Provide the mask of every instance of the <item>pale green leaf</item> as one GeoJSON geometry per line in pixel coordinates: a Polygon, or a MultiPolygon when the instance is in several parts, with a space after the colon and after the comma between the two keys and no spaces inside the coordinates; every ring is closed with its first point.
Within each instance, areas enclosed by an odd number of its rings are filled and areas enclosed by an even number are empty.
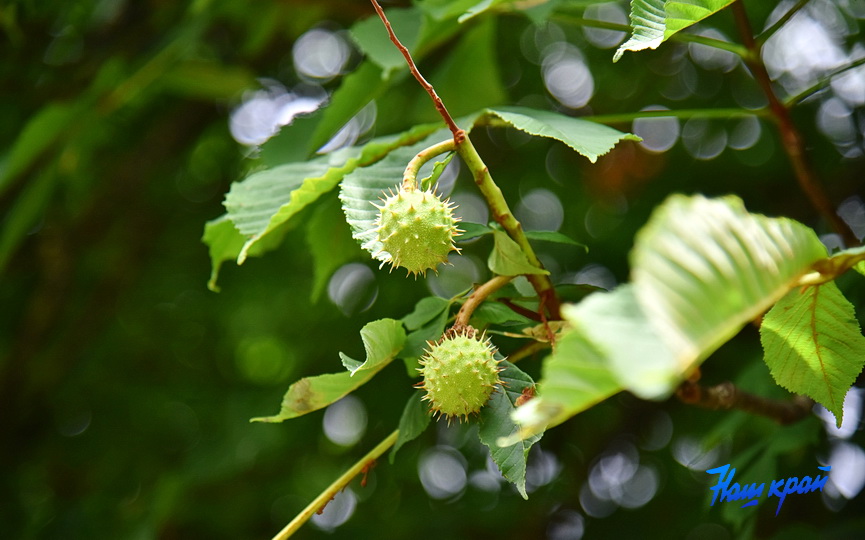
{"type": "MultiPolygon", "coordinates": [[[[208,246],[211,263],[211,275],[207,285],[211,291],[219,292],[217,281],[222,264],[227,261],[235,261],[246,243],[247,238],[240,233],[227,215],[226,214],[206,223],[202,240],[204,244],[208,246]]],[[[272,235],[256,245],[250,250],[249,255],[258,256],[275,248],[282,238],[272,235]]]]}
{"type": "Polygon", "coordinates": [[[384,158],[370,166],[359,168],[347,175],[341,183],[339,196],[346,219],[352,230],[353,237],[360,243],[361,247],[371,253],[380,253],[381,245],[377,238],[375,222],[379,213],[375,206],[393,190],[398,190],[407,164],[417,153],[436,143],[451,137],[450,131],[438,128],[440,125],[431,124],[418,127],[407,133],[415,134],[412,145],[402,147],[391,152],[384,158]]]}
{"type": "MultiPolygon", "coordinates": [[[[250,421],[271,422],[281,422],[323,408],[340,399],[364,384],[395,358],[403,346],[406,337],[401,322],[391,319],[383,319],[367,323],[360,332],[366,353],[366,360],[360,365],[348,363],[355,370],[303,378],[291,385],[283,399],[280,412],[274,416],[254,418],[250,421]]],[[[340,353],[344,363],[347,357],[340,353]]]]}
{"type": "Polygon", "coordinates": [[[422,434],[430,424],[431,418],[429,411],[429,406],[422,399],[424,392],[417,391],[412,394],[407,401],[400,419],[398,428],[399,432],[398,438],[389,454],[389,460],[392,465],[397,452],[403,445],[413,440],[422,434]]]}
{"type": "Polygon", "coordinates": [[[499,468],[504,478],[513,483],[524,499],[528,498],[525,487],[526,463],[530,447],[542,437],[540,433],[507,446],[498,446],[498,440],[512,437],[519,432],[519,426],[512,420],[511,415],[524,391],[534,393],[534,381],[525,373],[514,365],[506,361],[499,363],[505,369],[499,374],[504,385],[497,388],[480,412],[478,437],[480,441],[489,448],[490,456],[499,468]]]}
{"type": "Polygon", "coordinates": [[[422,178],[419,184],[421,190],[427,191],[433,189],[447,166],[456,154],[455,152],[448,152],[443,159],[437,160],[435,162],[432,170],[429,176],[422,178]]]}
{"type": "Polygon", "coordinates": [[[579,304],[565,306],[562,310],[563,317],[573,325],[574,330],[582,333],[606,361],[622,385],[639,397],[646,399],[666,398],[682,379],[681,365],[679,360],[660,338],[637,302],[631,284],[625,284],[610,292],[592,294],[579,304]]]}
{"type": "Polygon", "coordinates": [[[507,234],[498,230],[494,230],[494,248],[488,259],[488,265],[491,271],[499,275],[512,276],[527,274],[549,274],[549,272],[530,263],[525,254],[516,242],[510,238],[507,234]]]}
{"type": "Polygon", "coordinates": [[[863,275],[865,275],[865,261],[862,261],[853,266],[854,270],[863,275]]]}
{"type": "Polygon", "coordinates": [[[777,383],[791,392],[807,395],[824,406],[835,415],[839,428],[842,420],[844,398],[865,364],[865,339],[862,335],[853,307],[832,281],[821,285],[792,290],[777,303],[764,318],[760,330],[767,365],[777,383]]]}
{"type": "Polygon", "coordinates": [[[718,199],[708,199],[702,196],[673,195],[656,209],[647,225],[638,233],[630,256],[634,292],[641,307],[658,334],[679,359],[681,372],[686,372],[738,332],[743,325],[761,315],[789,290],[814,262],[826,257],[826,251],[813,230],[793,220],[748,213],[739,198],[730,196],[718,199]]]}
{"type": "Polygon", "coordinates": [[[308,162],[290,163],[252,174],[243,181],[233,184],[224,202],[229,216],[241,233],[249,237],[238,256],[238,265],[243,263],[253,247],[263,239],[273,234],[280,236],[285,230],[290,219],[322,195],[335,187],[346,174],[360,167],[374,163],[401,146],[414,143],[434,130],[431,126],[420,126],[402,134],[374,139],[362,147],[348,148],[308,162]]]}
{"type": "Polygon", "coordinates": [[[607,153],[619,142],[623,140],[641,141],[638,136],[628,133],[624,133],[610,127],[601,124],[548,111],[531,109],[522,107],[497,107],[486,112],[498,117],[516,129],[537,136],[555,139],[564,143],[594,163],[598,157],[607,153]]]}
{"type": "Polygon", "coordinates": [[[515,410],[511,417],[520,425],[520,431],[499,441],[499,445],[508,445],[539,433],[558,424],[606,399],[623,389],[603,355],[593,344],[588,341],[582,332],[572,330],[564,335],[557,343],[554,353],[543,362],[541,379],[538,383],[539,395],[515,410]]]}
{"type": "Polygon", "coordinates": [[[631,0],[630,18],[632,30],[632,36],[618,48],[614,56],[614,62],[619,60],[625,51],[638,51],[646,49],[655,49],[675,33],[698,22],[728,6],[734,0],[631,0]]]}

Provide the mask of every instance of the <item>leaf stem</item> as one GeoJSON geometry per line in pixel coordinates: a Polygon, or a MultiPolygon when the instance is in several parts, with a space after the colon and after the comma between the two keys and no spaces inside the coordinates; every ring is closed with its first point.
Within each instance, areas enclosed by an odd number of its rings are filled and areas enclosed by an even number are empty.
{"type": "Polygon", "coordinates": [[[757,36],[756,41],[762,45],[764,43],[781,28],[811,0],[799,0],[792,8],[783,15],[772,25],[758,36],[757,36]]]}
{"type": "MultiPolygon", "coordinates": [[[[730,52],[744,58],[749,55],[748,50],[739,44],[686,32],[678,32],[669,37],[672,40],[683,42],[690,42],[730,52]]],[[[573,25],[603,29],[628,33],[632,31],[631,26],[612,22],[590,19],[579,17],[569,14],[556,14],[550,19],[573,25]]]]}
{"type": "Polygon", "coordinates": [[[456,316],[453,327],[459,329],[468,325],[470,317],[473,313],[491,294],[500,289],[512,280],[514,276],[508,276],[498,275],[476,288],[462,305],[456,316]]]}
{"type": "Polygon", "coordinates": [[[859,242],[852,230],[836,213],[814,171],[808,161],[803,140],[792,120],[787,107],[779,100],[772,86],[772,82],[760,53],[760,44],[756,42],[742,0],[738,0],[731,6],[738,29],[744,44],[751,54],[745,58],[746,63],[769,102],[769,109],[779,129],[782,144],[787,154],[800,187],[818,212],[830,223],[832,227],[843,239],[848,246],[858,246],[859,242]]]}
{"type": "Polygon", "coordinates": [[[284,528],[275,536],[272,540],[285,540],[293,534],[307,521],[315,514],[322,510],[333,497],[350,483],[353,479],[391,447],[398,438],[399,430],[395,430],[336,480],[316,498],[284,528]]]}
{"type": "Polygon", "coordinates": [[[793,96],[786,99],[784,103],[786,107],[791,108],[799,104],[813,94],[821,90],[830,84],[833,78],[849,70],[865,64],[865,56],[862,57],[827,74],[810,87],[793,96]]]}
{"type": "Polygon", "coordinates": [[[685,403],[715,410],[722,409],[739,409],[749,413],[769,418],[782,425],[792,424],[803,419],[809,415],[814,402],[809,398],[798,395],[790,400],[780,400],[763,397],[740,390],[731,382],[726,382],[710,387],[706,387],[694,382],[686,381],[678,389],[676,395],[681,401],[685,403]]]}
{"type": "Polygon", "coordinates": [[[429,95],[438,111],[453,134],[454,142],[458,144],[465,136],[465,132],[458,127],[449,113],[441,99],[437,94],[432,86],[422,75],[417,68],[411,55],[407,48],[402,44],[395,34],[393,29],[381,6],[377,0],[370,0],[377,14],[384,24],[390,39],[402,54],[404,57],[412,74],[419,83],[429,95]]]}
{"type": "Polygon", "coordinates": [[[418,153],[409,163],[404,171],[403,182],[403,189],[418,189],[417,175],[421,167],[433,158],[437,156],[454,150],[454,139],[448,139],[448,140],[438,143],[418,153]]]}

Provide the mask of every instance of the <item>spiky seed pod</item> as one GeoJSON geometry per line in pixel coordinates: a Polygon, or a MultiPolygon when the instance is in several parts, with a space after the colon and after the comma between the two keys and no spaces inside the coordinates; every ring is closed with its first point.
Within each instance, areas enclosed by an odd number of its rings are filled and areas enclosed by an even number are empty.
{"type": "Polygon", "coordinates": [[[462,330],[449,330],[437,344],[431,344],[430,348],[420,360],[423,382],[418,386],[428,392],[422,399],[430,401],[430,411],[436,414],[445,416],[449,421],[455,417],[465,418],[479,411],[499,384],[503,384],[498,375],[502,369],[494,357],[495,348],[485,336],[478,336],[474,328],[468,327],[462,330]]]}
{"type": "Polygon", "coordinates": [[[383,261],[382,265],[388,262],[394,267],[402,267],[407,269],[409,274],[423,274],[430,269],[435,270],[438,264],[446,262],[448,254],[452,251],[460,251],[453,243],[454,237],[460,232],[456,226],[458,219],[453,216],[453,205],[448,201],[443,201],[434,192],[402,188],[396,194],[392,194],[378,207],[379,213],[376,223],[376,232],[383,249],[373,255],[383,261]]]}

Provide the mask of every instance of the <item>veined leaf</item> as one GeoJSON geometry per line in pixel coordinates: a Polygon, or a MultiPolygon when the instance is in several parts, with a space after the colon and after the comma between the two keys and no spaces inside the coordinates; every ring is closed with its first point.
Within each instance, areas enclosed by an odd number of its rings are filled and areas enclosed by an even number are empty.
{"type": "Polygon", "coordinates": [[[456,236],[455,241],[459,242],[474,239],[492,233],[493,229],[486,225],[462,221],[458,224],[461,231],[463,232],[456,236]]]}
{"type": "Polygon", "coordinates": [[[735,0],[631,0],[630,22],[633,30],[630,38],[618,48],[612,61],[618,61],[625,51],[638,51],[646,49],[655,49],[675,33],[700,21],[731,4],[735,0]]]}
{"type": "Polygon", "coordinates": [[[352,365],[353,371],[349,371],[303,378],[290,386],[283,399],[280,412],[274,416],[254,418],[250,421],[265,422],[281,422],[323,408],[340,399],[364,384],[395,358],[403,346],[406,337],[401,322],[391,319],[383,319],[367,323],[360,332],[366,353],[366,361],[352,365]]]}
{"type": "Polygon", "coordinates": [[[630,257],[635,297],[658,334],[679,359],[679,372],[686,372],[738,332],[744,324],[758,317],[782,297],[813,264],[826,256],[826,252],[813,230],[793,220],[748,213],[739,198],[730,196],[718,199],[708,199],[702,196],[673,195],[655,211],[649,222],[638,234],[630,257]]]}
{"type": "Polygon", "coordinates": [[[564,335],[558,342],[555,350],[552,355],[545,359],[542,369],[542,377],[538,384],[539,395],[513,411],[512,417],[520,426],[520,430],[510,436],[499,439],[498,444],[502,446],[509,446],[515,442],[530,437],[556,425],[604,400],[622,390],[622,386],[617,380],[603,355],[580,331],[572,330],[564,335]]]}
{"type": "Polygon", "coordinates": [[[391,152],[384,158],[370,166],[359,168],[346,176],[341,184],[340,195],[346,219],[352,229],[353,237],[360,243],[362,248],[372,253],[381,252],[381,245],[378,241],[374,223],[378,215],[378,211],[374,205],[387,195],[389,190],[396,190],[401,183],[404,170],[409,161],[420,151],[430,146],[434,142],[444,140],[452,136],[449,130],[439,128],[440,125],[423,125],[408,132],[418,135],[426,135],[426,139],[417,135],[413,140],[416,144],[405,146],[391,152]]]}
{"type": "Polygon", "coordinates": [[[488,259],[488,265],[491,271],[499,275],[514,276],[528,274],[542,274],[549,275],[548,271],[531,264],[525,254],[516,242],[509,237],[506,233],[498,230],[494,230],[494,248],[488,259]]]}
{"type": "Polygon", "coordinates": [[[538,110],[521,107],[499,107],[487,110],[488,114],[495,115],[518,130],[537,136],[555,139],[564,143],[594,163],[598,157],[607,153],[619,142],[623,140],[641,141],[641,137],[628,133],[624,133],[610,127],[593,122],[563,115],[550,111],[538,110]]]}
{"type": "Polygon", "coordinates": [[[238,264],[242,264],[254,246],[269,235],[284,233],[286,225],[291,218],[322,195],[335,187],[346,174],[358,168],[376,162],[395,149],[423,138],[434,130],[436,126],[419,126],[401,134],[376,139],[361,147],[350,148],[307,162],[290,163],[253,174],[243,181],[233,184],[226,197],[225,204],[229,216],[240,232],[248,238],[238,255],[238,264]]]}
{"type": "Polygon", "coordinates": [[[534,380],[514,365],[502,360],[501,365],[505,369],[499,374],[504,385],[497,388],[480,412],[478,436],[481,442],[489,448],[491,456],[505,478],[514,484],[524,499],[528,498],[525,487],[526,461],[531,446],[541,438],[542,432],[504,447],[498,445],[498,439],[511,437],[519,432],[519,426],[510,418],[525,390],[533,393],[534,380]]]}
{"type": "Polygon", "coordinates": [[[431,420],[431,416],[428,410],[429,406],[422,400],[423,392],[415,391],[407,401],[400,419],[399,426],[399,435],[389,455],[389,460],[391,464],[394,462],[395,456],[399,449],[405,444],[413,440],[423,433],[429,425],[431,420]]]}
{"type": "Polygon", "coordinates": [[[847,300],[832,281],[821,285],[792,290],[775,305],[764,318],[760,329],[761,339],[765,353],[764,358],[777,384],[793,392],[806,395],[819,402],[835,415],[839,428],[842,420],[844,398],[865,364],[865,341],[855,316],[853,305],[847,300]]]}

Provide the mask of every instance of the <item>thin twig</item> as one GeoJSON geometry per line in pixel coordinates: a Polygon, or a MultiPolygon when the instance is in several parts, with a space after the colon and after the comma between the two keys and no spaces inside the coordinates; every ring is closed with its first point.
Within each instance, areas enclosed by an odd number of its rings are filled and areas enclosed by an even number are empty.
{"type": "Polygon", "coordinates": [[[812,86],[785,100],[785,106],[791,108],[797,105],[815,93],[830,85],[833,78],[847,71],[865,64],[865,56],[860,58],[829,73],[824,76],[812,86]]]}
{"type": "Polygon", "coordinates": [[[462,305],[456,316],[453,327],[459,329],[468,326],[469,320],[474,311],[492,294],[503,287],[513,279],[513,276],[496,276],[476,288],[462,305]]]}
{"type": "Polygon", "coordinates": [[[764,43],[790,20],[793,16],[801,10],[811,0],[799,0],[796,4],[772,25],[758,36],[757,36],[756,41],[761,44],[764,43]]]}
{"type": "Polygon", "coordinates": [[[803,419],[809,415],[814,403],[810,398],[798,395],[790,400],[782,400],[767,398],[746,392],[739,389],[731,382],[726,382],[710,387],[706,387],[694,382],[686,381],[677,390],[677,397],[685,403],[715,410],[722,409],[728,410],[737,409],[753,414],[769,418],[782,425],[792,424],[803,419]]]}
{"type": "Polygon", "coordinates": [[[283,529],[273,537],[273,540],[285,540],[293,534],[307,521],[315,514],[320,512],[335,495],[349,484],[356,476],[369,469],[376,460],[395,443],[398,437],[399,430],[395,430],[335,481],[317,497],[283,529]]]}
{"type": "Polygon", "coordinates": [[[818,212],[830,223],[832,227],[843,239],[848,246],[859,246],[858,239],[850,228],[836,213],[816,175],[808,161],[802,137],[793,123],[787,108],[778,98],[774,91],[770,77],[760,54],[760,45],[755,41],[750,23],[741,0],[737,0],[731,6],[739,32],[746,47],[752,53],[745,61],[769,102],[769,106],[780,132],[782,144],[789,158],[800,187],[818,212]]]}
{"type": "Polygon", "coordinates": [[[370,0],[378,15],[385,26],[390,39],[403,55],[413,76],[426,91],[433,101],[436,108],[453,134],[454,142],[458,145],[465,137],[465,132],[458,127],[451,116],[440,98],[435,91],[433,87],[422,75],[417,68],[411,55],[407,48],[402,44],[395,34],[393,29],[381,6],[377,0],[370,0]]]}

